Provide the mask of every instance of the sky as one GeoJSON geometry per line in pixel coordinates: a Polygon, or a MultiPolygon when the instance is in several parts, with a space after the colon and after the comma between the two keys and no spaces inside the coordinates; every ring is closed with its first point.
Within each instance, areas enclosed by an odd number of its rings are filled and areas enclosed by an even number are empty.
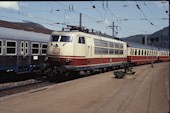
{"type": "Polygon", "coordinates": [[[38,23],[45,27],[56,31],[60,30],[67,25],[74,25],[79,26],[80,17],[80,13],[82,13],[82,26],[87,28],[96,30],[109,35],[113,35],[119,38],[122,38],[135,35],[142,34],[151,34],[164,28],[165,27],[169,26],[169,1],[109,1],[103,0],[105,1],[31,1],[18,1],[20,2],[14,1],[0,1],[0,20],[15,22],[24,22],[26,21],[38,23]],[[113,24],[114,22],[114,35],[113,32],[113,24]]]}

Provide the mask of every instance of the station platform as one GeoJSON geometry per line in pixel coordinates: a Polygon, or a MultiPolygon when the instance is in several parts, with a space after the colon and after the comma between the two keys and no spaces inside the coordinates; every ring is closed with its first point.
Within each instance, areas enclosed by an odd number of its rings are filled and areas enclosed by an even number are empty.
{"type": "Polygon", "coordinates": [[[160,63],[154,64],[154,67],[151,67],[151,65],[144,65],[135,67],[132,69],[136,72],[132,78],[128,78],[118,79],[114,78],[113,71],[86,77],[49,86],[9,96],[0,98],[0,112],[3,113],[168,113],[169,111],[169,72],[170,68],[169,62],[160,63]]]}

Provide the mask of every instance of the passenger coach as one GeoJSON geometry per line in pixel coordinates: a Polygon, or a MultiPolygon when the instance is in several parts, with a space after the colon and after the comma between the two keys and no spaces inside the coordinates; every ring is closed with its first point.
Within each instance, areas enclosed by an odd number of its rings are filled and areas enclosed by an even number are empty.
{"type": "Polygon", "coordinates": [[[24,73],[28,73],[35,69],[39,68],[42,63],[44,63],[44,59],[46,55],[47,43],[49,41],[50,35],[48,35],[40,33],[31,32],[20,30],[12,29],[8,28],[0,27],[0,72],[8,72],[12,71],[17,73],[18,74],[24,73]]]}
{"type": "Polygon", "coordinates": [[[140,43],[127,42],[128,46],[128,51],[127,55],[128,61],[132,63],[137,65],[151,63],[153,60],[153,62],[157,62],[158,61],[159,53],[158,48],[146,45],[138,44],[140,43]]]}
{"type": "Polygon", "coordinates": [[[158,52],[159,55],[158,60],[161,61],[170,61],[170,50],[165,48],[159,48],[159,54],[158,52]]]}

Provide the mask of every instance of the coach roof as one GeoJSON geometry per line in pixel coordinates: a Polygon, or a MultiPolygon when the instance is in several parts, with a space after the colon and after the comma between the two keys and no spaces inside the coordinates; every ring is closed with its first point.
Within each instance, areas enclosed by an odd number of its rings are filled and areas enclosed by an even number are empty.
{"type": "Polygon", "coordinates": [[[24,40],[38,41],[43,42],[48,42],[50,38],[50,35],[39,33],[32,32],[28,31],[20,30],[8,28],[0,27],[0,39],[4,38],[5,39],[13,39],[17,40],[15,39],[24,40]]]}
{"type": "MultiPolygon", "coordinates": [[[[126,41],[126,43],[127,43],[129,47],[137,48],[146,49],[152,49],[152,46],[140,44],[138,43],[130,42],[126,41]]],[[[153,47],[153,50],[158,50],[158,48],[157,47],[153,47]]]]}

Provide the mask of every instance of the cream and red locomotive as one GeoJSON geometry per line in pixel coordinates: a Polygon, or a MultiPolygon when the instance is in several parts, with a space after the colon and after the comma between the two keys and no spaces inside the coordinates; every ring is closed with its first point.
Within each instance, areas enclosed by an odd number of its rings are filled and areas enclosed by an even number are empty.
{"type": "Polygon", "coordinates": [[[79,28],[80,27],[71,26],[70,31],[54,31],[51,35],[51,40],[48,44],[47,53],[48,61],[55,72],[65,73],[66,72],[71,72],[88,71],[93,72],[97,70],[101,70],[104,71],[123,66],[123,62],[124,63],[128,61],[134,64],[140,64],[151,63],[151,61],[155,62],[159,60],[159,58],[163,58],[165,62],[169,60],[169,52],[168,50],[164,50],[160,51],[156,47],[152,48],[151,46],[145,46],[143,45],[130,43],[119,40],[115,38],[100,34],[97,34],[93,32],[89,32],[88,30],[79,28]],[[163,53],[167,52],[163,55],[165,56],[161,56],[162,51],[163,53]]]}
{"type": "Polygon", "coordinates": [[[56,32],[54,31],[51,35],[51,40],[48,44],[47,54],[48,58],[48,60],[52,66],[63,72],[64,71],[94,71],[97,69],[101,69],[105,70],[114,67],[118,67],[122,65],[122,63],[127,61],[127,45],[125,42],[115,39],[107,38],[103,36],[95,35],[94,33],[90,33],[78,31],[60,31],[56,32]]]}

